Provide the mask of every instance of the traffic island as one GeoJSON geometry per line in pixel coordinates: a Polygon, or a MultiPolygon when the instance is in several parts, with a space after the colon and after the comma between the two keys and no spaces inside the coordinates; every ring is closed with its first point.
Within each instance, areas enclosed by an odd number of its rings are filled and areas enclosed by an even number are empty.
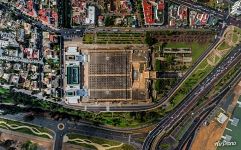
{"type": "Polygon", "coordinates": [[[66,126],[62,123],[61,123],[59,124],[58,125],[58,130],[63,130],[65,127],[66,126]]]}

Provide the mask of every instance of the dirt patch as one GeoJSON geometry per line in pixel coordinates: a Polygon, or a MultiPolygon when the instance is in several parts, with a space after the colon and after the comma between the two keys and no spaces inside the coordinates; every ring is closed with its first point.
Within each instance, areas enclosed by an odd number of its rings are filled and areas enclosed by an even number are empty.
{"type": "Polygon", "coordinates": [[[81,146],[67,143],[63,143],[63,147],[62,150],[83,150],[85,149],[81,147],[81,146]]]}
{"type": "Polygon", "coordinates": [[[198,132],[196,137],[191,147],[191,150],[216,150],[216,145],[215,147],[214,143],[220,140],[221,136],[222,136],[226,126],[228,122],[226,120],[226,123],[222,125],[216,121],[212,121],[208,126],[205,126],[201,127],[199,132],[198,132]]]}
{"type": "Polygon", "coordinates": [[[0,137],[0,141],[4,141],[9,139],[11,140],[18,141],[17,144],[21,147],[22,144],[28,141],[32,141],[33,143],[37,143],[39,148],[43,150],[52,150],[53,148],[54,142],[51,140],[42,138],[35,136],[25,134],[17,132],[7,130],[3,129],[0,129],[1,134],[0,137]]]}
{"type": "MultiPolygon", "coordinates": [[[[216,150],[216,145],[215,147],[214,143],[220,140],[224,132],[227,125],[228,121],[227,121],[222,125],[216,121],[215,120],[210,123],[210,124],[206,126],[202,126],[197,134],[191,147],[191,150],[216,150]]],[[[238,99],[241,94],[241,81],[234,89],[234,94],[235,94],[232,102],[230,105],[234,107],[236,104],[238,99]]],[[[229,116],[231,116],[230,112],[229,114],[228,112],[229,116]]]]}

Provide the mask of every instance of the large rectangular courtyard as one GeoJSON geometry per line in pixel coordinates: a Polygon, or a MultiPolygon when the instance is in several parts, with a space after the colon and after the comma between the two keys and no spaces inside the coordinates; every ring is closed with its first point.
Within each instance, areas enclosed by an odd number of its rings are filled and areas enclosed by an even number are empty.
{"type": "Polygon", "coordinates": [[[131,52],[129,51],[125,51],[123,52],[90,52],[89,54],[90,58],[89,63],[89,74],[88,72],[89,79],[88,77],[90,95],[89,96],[90,99],[103,99],[101,100],[114,99],[123,100],[130,99],[131,93],[131,63],[130,65],[131,59],[131,52]]]}

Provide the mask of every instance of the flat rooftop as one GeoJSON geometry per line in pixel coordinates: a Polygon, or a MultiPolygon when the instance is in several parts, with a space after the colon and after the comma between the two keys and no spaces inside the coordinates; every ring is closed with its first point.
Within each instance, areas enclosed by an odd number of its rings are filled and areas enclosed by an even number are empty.
{"type": "Polygon", "coordinates": [[[89,80],[89,86],[88,88],[90,92],[89,94],[89,98],[92,99],[130,99],[131,81],[131,63],[130,65],[131,57],[131,52],[129,51],[123,52],[90,52],[89,54],[90,58],[89,63],[89,74],[88,72],[89,80]]]}
{"type": "Polygon", "coordinates": [[[74,105],[100,104],[100,105],[108,103],[108,104],[130,103],[134,103],[136,104],[142,102],[146,103],[149,100],[147,87],[148,83],[149,73],[146,69],[147,64],[148,48],[141,46],[139,47],[135,46],[131,47],[120,45],[121,46],[111,45],[107,47],[101,45],[97,47],[92,45],[88,46],[83,44],[77,48],[73,48],[71,47],[69,51],[66,51],[65,56],[66,86],[65,91],[70,94],[66,93],[66,97],[76,95],[74,96],[81,95],[78,99],[74,101],[71,99],[70,103],[74,104],[75,101],[77,103],[74,105]],[[74,58],[79,55],[82,55],[86,57],[84,63],[74,58]],[[78,94],[77,90],[82,90],[82,94],[78,94]],[[70,83],[80,83],[75,85],[70,83]],[[79,79],[77,76],[79,72],[79,79]],[[74,94],[70,93],[72,90],[74,94]]]}

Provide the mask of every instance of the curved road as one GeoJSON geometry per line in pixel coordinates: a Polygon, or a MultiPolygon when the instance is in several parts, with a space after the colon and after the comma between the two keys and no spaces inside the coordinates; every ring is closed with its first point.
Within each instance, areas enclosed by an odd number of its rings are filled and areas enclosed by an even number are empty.
{"type": "MultiPolygon", "coordinates": [[[[193,123],[189,129],[186,132],[183,136],[181,140],[180,140],[178,145],[177,150],[182,150],[182,149],[186,143],[190,143],[195,135],[196,130],[197,130],[200,125],[208,116],[218,105],[222,100],[222,96],[223,97],[231,90],[229,89],[233,89],[236,84],[240,81],[241,75],[241,69],[239,69],[239,73],[232,81],[228,83],[227,87],[222,90],[223,91],[219,93],[219,95],[214,98],[209,105],[205,107],[205,108],[201,114],[199,116],[203,116],[202,113],[206,113],[204,112],[208,113],[203,117],[200,117],[196,119],[196,122],[193,122],[193,123]],[[207,108],[208,109],[211,108],[211,110],[207,112],[207,108]]],[[[191,144],[187,145],[190,146],[191,144]]]]}
{"type": "Polygon", "coordinates": [[[152,146],[152,144],[156,137],[162,132],[164,132],[172,127],[177,122],[194,106],[198,99],[210,90],[213,86],[216,81],[222,77],[222,75],[234,65],[241,61],[241,45],[239,45],[239,46],[235,48],[230,53],[219,66],[208,75],[197,87],[188,94],[182,103],[178,105],[176,109],[169,114],[165,116],[163,120],[159,122],[155,129],[150,132],[145,141],[143,145],[143,150],[149,150],[152,146]]]}
{"type": "Polygon", "coordinates": [[[75,123],[67,121],[67,119],[61,120],[63,121],[58,121],[46,118],[47,117],[41,117],[37,116],[34,120],[30,121],[25,121],[24,117],[27,113],[20,113],[13,115],[9,114],[5,115],[0,115],[0,118],[3,118],[18,121],[35,125],[47,128],[55,132],[54,141],[55,141],[54,146],[54,150],[61,150],[62,148],[63,136],[68,133],[73,133],[80,134],[88,136],[94,136],[111,140],[115,140],[120,141],[124,143],[130,144],[134,146],[139,149],[141,148],[141,144],[135,142],[134,138],[138,138],[144,136],[139,134],[134,135],[113,130],[92,125],[84,123],[75,123]],[[58,130],[58,127],[57,127],[59,123],[63,123],[66,127],[62,130],[58,130]]]}

